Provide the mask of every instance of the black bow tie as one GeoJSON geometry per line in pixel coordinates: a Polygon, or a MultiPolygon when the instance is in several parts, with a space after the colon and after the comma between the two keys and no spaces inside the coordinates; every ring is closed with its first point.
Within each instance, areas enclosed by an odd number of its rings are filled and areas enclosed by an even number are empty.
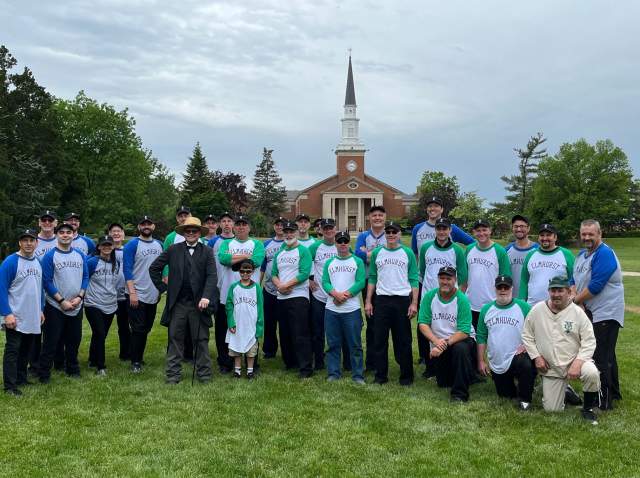
{"type": "Polygon", "coordinates": [[[187,249],[191,250],[195,250],[197,246],[197,244],[193,246],[192,246],[187,245],[187,247],[186,245],[187,249]]]}

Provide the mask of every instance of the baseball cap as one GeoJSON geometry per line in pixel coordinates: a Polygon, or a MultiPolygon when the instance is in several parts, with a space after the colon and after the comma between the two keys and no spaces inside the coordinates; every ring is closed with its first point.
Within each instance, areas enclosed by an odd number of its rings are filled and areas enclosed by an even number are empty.
{"type": "Polygon", "coordinates": [[[112,237],[108,235],[99,236],[97,245],[98,247],[104,244],[109,244],[113,245],[114,241],[112,237]]]}
{"type": "Polygon", "coordinates": [[[320,223],[320,227],[322,228],[329,227],[335,227],[335,220],[332,218],[323,218],[320,223]]]}
{"type": "Polygon", "coordinates": [[[456,277],[457,273],[456,269],[453,267],[449,266],[445,266],[440,268],[438,272],[438,276],[442,275],[446,275],[452,277],[456,277]]]}
{"type": "Polygon", "coordinates": [[[434,203],[439,205],[442,207],[444,207],[443,201],[438,197],[437,196],[433,196],[427,201],[427,205],[434,203]]]}
{"type": "Polygon", "coordinates": [[[220,222],[224,217],[226,217],[232,220],[235,220],[235,218],[230,212],[226,211],[222,213],[219,218],[220,222]]]}
{"type": "Polygon", "coordinates": [[[176,211],[176,215],[183,213],[189,213],[190,215],[191,211],[190,208],[187,206],[182,205],[178,207],[176,211]]]}
{"type": "Polygon", "coordinates": [[[42,219],[46,217],[48,217],[54,220],[57,219],[57,216],[55,212],[51,210],[45,210],[40,213],[39,218],[42,219]]]}
{"type": "Polygon", "coordinates": [[[530,224],[529,220],[526,216],[518,214],[517,214],[513,216],[511,220],[511,224],[512,224],[518,220],[520,220],[524,222],[528,225],[530,224]]]}
{"type": "Polygon", "coordinates": [[[378,211],[382,212],[386,214],[386,209],[381,205],[375,205],[370,207],[369,212],[370,213],[377,211],[378,211]]]}
{"type": "Polygon", "coordinates": [[[74,229],[71,225],[64,223],[62,223],[57,226],[54,231],[57,234],[60,230],[65,229],[69,230],[73,232],[74,230],[74,229]]]}
{"type": "Polygon", "coordinates": [[[235,223],[243,223],[250,224],[250,222],[248,216],[242,215],[243,214],[239,215],[235,218],[235,223]]]}
{"type": "Polygon", "coordinates": [[[18,237],[18,241],[19,240],[25,237],[30,237],[37,240],[38,236],[38,232],[34,230],[29,228],[21,231],[18,237]]]}
{"type": "Polygon", "coordinates": [[[319,217],[313,221],[313,226],[314,228],[319,227],[319,225],[323,219],[324,218],[319,217]]]}
{"type": "Polygon", "coordinates": [[[440,227],[444,227],[448,228],[451,227],[451,222],[446,218],[440,217],[442,218],[438,218],[435,222],[435,226],[436,228],[440,226],[440,227]]]}
{"type": "Polygon", "coordinates": [[[346,231],[340,231],[335,234],[335,239],[336,243],[339,239],[346,239],[349,243],[351,239],[349,233],[346,231]]]}
{"type": "Polygon", "coordinates": [[[568,279],[566,275],[559,275],[549,280],[549,284],[548,289],[557,288],[566,288],[570,287],[569,279],[568,279]]]}
{"type": "Polygon", "coordinates": [[[385,231],[388,229],[392,229],[396,231],[397,232],[401,231],[401,227],[397,222],[393,221],[387,221],[385,224],[385,231]]]}
{"type": "Polygon", "coordinates": [[[117,227],[116,226],[123,230],[124,230],[124,227],[122,223],[116,222],[112,222],[114,223],[109,224],[106,230],[107,234],[113,227],[117,227]]]}
{"type": "Polygon", "coordinates": [[[283,223],[283,231],[290,230],[294,231],[299,229],[296,223],[291,221],[287,221],[283,223]]]}
{"type": "Polygon", "coordinates": [[[279,223],[283,224],[288,221],[287,219],[281,216],[280,216],[276,218],[275,218],[273,222],[274,225],[279,223]]]}
{"type": "Polygon", "coordinates": [[[215,215],[211,214],[208,214],[208,215],[204,217],[203,222],[210,221],[218,222],[218,221],[215,215]]]}
{"type": "Polygon", "coordinates": [[[251,259],[244,259],[232,265],[232,271],[236,272],[241,271],[239,270],[243,268],[242,266],[250,265],[251,269],[253,270],[255,269],[255,265],[251,259]]]}
{"type": "Polygon", "coordinates": [[[495,287],[497,287],[501,285],[506,285],[510,287],[514,286],[513,285],[513,281],[511,277],[506,275],[500,275],[496,277],[495,282],[495,287]]]}
{"type": "Polygon", "coordinates": [[[545,223],[541,225],[539,229],[539,233],[544,232],[550,232],[555,234],[557,232],[555,228],[552,224],[546,223],[545,223]]]}
{"type": "Polygon", "coordinates": [[[80,217],[79,213],[72,212],[65,214],[64,219],[65,221],[70,219],[73,218],[80,219],[80,217]]]}
{"type": "Polygon", "coordinates": [[[299,221],[303,219],[306,219],[307,221],[311,221],[310,216],[309,216],[305,213],[301,213],[296,216],[295,221],[299,221]]]}
{"type": "Polygon", "coordinates": [[[150,222],[153,224],[154,222],[150,215],[144,215],[146,216],[142,216],[142,218],[138,221],[138,225],[143,223],[146,222],[150,222]]]}
{"type": "Polygon", "coordinates": [[[475,221],[472,227],[472,230],[481,227],[491,227],[489,222],[485,219],[479,219],[475,221]]]}

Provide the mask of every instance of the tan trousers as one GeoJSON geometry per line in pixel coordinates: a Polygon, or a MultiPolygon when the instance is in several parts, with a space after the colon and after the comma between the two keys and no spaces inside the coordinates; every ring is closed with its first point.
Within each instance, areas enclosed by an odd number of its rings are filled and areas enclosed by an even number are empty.
{"type": "MultiPolygon", "coordinates": [[[[564,406],[565,392],[568,381],[566,378],[548,377],[543,375],[542,379],[543,399],[542,398],[544,411],[560,411],[564,410],[564,406]]],[[[600,375],[598,369],[592,361],[588,361],[583,363],[581,370],[580,380],[583,386],[583,391],[588,392],[598,392],[600,389],[600,375]]]]}

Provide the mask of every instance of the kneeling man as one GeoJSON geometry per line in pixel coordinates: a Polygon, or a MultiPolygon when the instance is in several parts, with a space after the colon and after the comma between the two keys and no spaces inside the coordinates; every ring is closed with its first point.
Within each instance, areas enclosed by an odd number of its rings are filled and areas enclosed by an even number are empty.
{"type": "Polygon", "coordinates": [[[594,425],[598,423],[592,408],[598,403],[598,392],[600,388],[600,378],[598,370],[592,359],[596,344],[595,336],[592,325],[584,311],[571,300],[569,279],[565,276],[556,276],[549,281],[549,299],[535,305],[527,317],[522,335],[523,342],[538,371],[542,375],[543,395],[543,406],[546,411],[560,411],[564,409],[565,390],[568,380],[580,379],[583,385],[584,401],[582,416],[594,425]]]}
{"type": "Polygon", "coordinates": [[[469,387],[473,373],[472,360],[472,351],[474,346],[472,320],[470,303],[465,294],[456,287],[456,269],[446,265],[438,271],[438,288],[428,291],[421,302],[418,322],[420,331],[429,341],[431,345],[430,356],[433,360],[437,383],[439,387],[451,387],[451,401],[467,401],[469,397],[469,387]]]}

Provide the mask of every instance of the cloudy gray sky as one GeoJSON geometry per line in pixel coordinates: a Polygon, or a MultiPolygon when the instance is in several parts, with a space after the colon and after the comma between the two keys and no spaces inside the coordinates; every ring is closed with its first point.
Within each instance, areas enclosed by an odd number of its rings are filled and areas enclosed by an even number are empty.
{"type": "Polygon", "coordinates": [[[640,2],[552,1],[355,1],[312,0],[268,1],[249,0],[164,2],[151,0],[53,1],[0,1],[3,20],[0,39],[21,63],[32,68],[38,81],[59,97],[71,98],[81,89],[95,99],[130,109],[146,147],[179,175],[196,141],[201,142],[211,168],[241,172],[250,180],[264,145],[275,149],[274,158],[289,189],[303,188],[335,171],[334,146],[338,144],[346,78],[347,48],[352,48],[361,137],[367,146],[367,172],[408,192],[414,192],[420,173],[427,168],[458,176],[463,190],[474,190],[490,201],[504,197],[500,174],[513,174],[517,165],[511,148],[524,145],[530,136],[540,130],[548,137],[549,152],[556,152],[560,144],[584,137],[590,141],[609,138],[627,153],[637,175],[640,170],[640,66],[638,62],[640,2]]]}

